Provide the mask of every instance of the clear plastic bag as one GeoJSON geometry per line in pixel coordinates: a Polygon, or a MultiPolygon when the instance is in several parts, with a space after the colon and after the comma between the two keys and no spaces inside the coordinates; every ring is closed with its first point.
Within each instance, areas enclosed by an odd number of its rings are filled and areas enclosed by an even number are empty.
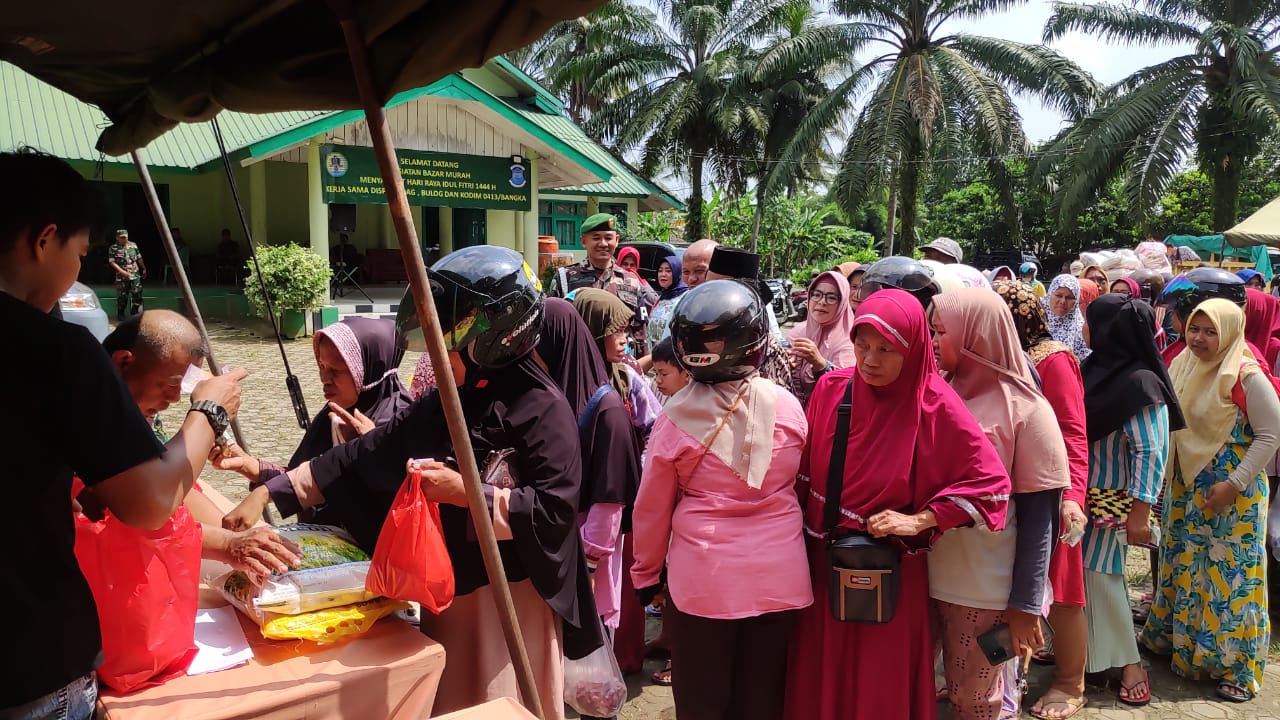
{"type": "Polygon", "coordinates": [[[296,524],[276,528],[279,534],[297,545],[302,550],[302,560],[297,568],[283,574],[271,576],[259,587],[253,587],[242,573],[236,584],[237,600],[253,610],[278,614],[299,614],[371,600],[379,595],[365,590],[371,559],[345,531],[327,525],[296,524]]]}
{"type": "Polygon", "coordinates": [[[283,614],[297,614],[374,599],[378,594],[368,592],[365,587],[370,565],[369,560],[332,566],[293,571],[269,578],[257,591],[252,601],[256,609],[283,614]]]}
{"type": "Polygon", "coordinates": [[[598,717],[614,717],[620,712],[627,698],[627,687],[611,647],[606,643],[582,659],[573,660],[566,658],[564,664],[564,701],[580,714],[598,717]]]}
{"type": "Polygon", "coordinates": [[[252,600],[253,587],[243,573],[233,572],[222,576],[216,584],[225,598],[236,608],[259,625],[263,636],[269,639],[299,639],[322,643],[335,642],[341,638],[366,632],[377,620],[409,607],[407,602],[380,598],[291,615],[264,611],[254,607],[252,600]]]}

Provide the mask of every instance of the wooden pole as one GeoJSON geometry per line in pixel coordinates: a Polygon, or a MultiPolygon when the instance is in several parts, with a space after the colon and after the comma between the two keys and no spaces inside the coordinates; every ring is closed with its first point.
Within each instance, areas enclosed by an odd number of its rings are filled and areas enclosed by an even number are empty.
{"type": "MultiPolygon", "coordinates": [[[[142,158],[138,150],[133,150],[130,154],[137,170],[142,188],[162,241],[169,263],[189,311],[189,315],[198,329],[203,342],[210,371],[215,376],[221,375],[221,369],[214,356],[214,350],[185,270],[182,264],[166,218],[146,163],[142,158]]],[[[233,419],[231,425],[237,443],[247,452],[248,448],[238,424],[238,419],[233,419]]]]}
{"type": "Polygon", "coordinates": [[[429,284],[383,105],[376,92],[367,47],[351,0],[329,0],[342,28],[386,193],[386,197],[419,320],[424,332],[428,354],[439,379],[437,386],[455,454],[467,493],[469,512],[476,532],[500,621],[524,705],[540,720],[545,718],[530,663],[524,644],[479,474],[457,388],[451,380],[450,363],[429,284]]]}

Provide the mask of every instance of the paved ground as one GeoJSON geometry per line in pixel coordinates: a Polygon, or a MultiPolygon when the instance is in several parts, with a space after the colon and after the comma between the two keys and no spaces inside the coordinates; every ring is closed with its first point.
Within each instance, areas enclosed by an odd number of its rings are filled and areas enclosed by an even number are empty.
{"type": "MultiPolygon", "coordinates": [[[[244,384],[244,406],[239,417],[247,444],[256,455],[283,463],[290,457],[303,433],[294,419],[284,382],[285,372],[276,345],[246,331],[213,322],[209,327],[218,363],[249,368],[251,375],[244,384]]],[[[1213,720],[1280,720],[1280,664],[1267,668],[1265,692],[1251,704],[1237,705],[1217,701],[1212,684],[1182,680],[1171,673],[1166,663],[1148,657],[1155,700],[1145,709],[1130,709],[1117,701],[1114,687],[1089,687],[1089,707],[1076,717],[1091,720],[1171,720],[1178,718],[1213,720]]],[[[643,673],[629,678],[631,697],[621,716],[621,720],[675,720],[670,688],[655,686],[648,681],[649,674],[662,666],[653,660],[643,673]]],[[[294,372],[301,380],[310,413],[318,412],[323,402],[309,340],[305,339],[284,344],[294,372]]],[[[201,478],[232,499],[242,499],[247,491],[244,481],[237,475],[207,470],[201,478]]],[[[1046,689],[1051,670],[1037,667],[1033,672],[1028,705],[1046,689]]],[[[182,419],[183,410],[177,406],[164,414],[167,427],[176,428],[182,419]]],[[[416,355],[409,355],[400,366],[406,382],[416,362],[416,355]]],[[[1136,593],[1146,581],[1137,562],[1132,583],[1136,593]]]]}

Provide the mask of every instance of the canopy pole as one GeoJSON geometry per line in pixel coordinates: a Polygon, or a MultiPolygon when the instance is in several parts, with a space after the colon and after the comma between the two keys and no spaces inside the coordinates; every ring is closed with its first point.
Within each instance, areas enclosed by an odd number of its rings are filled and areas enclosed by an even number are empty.
{"type": "MultiPolygon", "coordinates": [[[[185,302],[202,339],[210,372],[216,376],[221,375],[222,371],[215,358],[213,347],[185,270],[182,264],[166,218],[146,163],[142,158],[138,150],[133,150],[130,154],[137,170],[142,188],[162,241],[163,246],[185,302]]],[[[247,452],[248,447],[243,438],[237,419],[233,419],[231,425],[237,443],[247,452]]]]}
{"type": "Polygon", "coordinates": [[[545,717],[522,636],[484,493],[457,387],[452,381],[451,367],[410,210],[383,105],[376,91],[367,47],[351,0],[329,0],[342,28],[386,193],[386,197],[419,320],[424,331],[428,354],[439,379],[437,387],[467,495],[469,512],[476,532],[500,621],[524,705],[540,720],[545,717]]]}

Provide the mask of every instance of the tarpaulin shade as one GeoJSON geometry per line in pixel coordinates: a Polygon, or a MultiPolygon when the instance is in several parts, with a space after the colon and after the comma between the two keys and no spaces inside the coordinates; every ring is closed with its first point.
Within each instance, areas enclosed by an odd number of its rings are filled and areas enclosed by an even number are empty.
{"type": "MultiPolygon", "coordinates": [[[[223,109],[257,113],[297,110],[341,110],[362,108],[342,31],[330,4],[321,0],[111,0],[47,0],[12,4],[0,17],[0,58],[81,100],[98,106],[113,123],[100,134],[98,149],[116,156],[144,146],[180,122],[204,122],[223,109]]],[[[376,88],[384,103],[397,92],[421,87],[463,67],[478,67],[491,57],[534,41],[557,22],[591,13],[603,0],[367,0],[353,3],[370,52],[376,88]]]]}
{"type": "Polygon", "coordinates": [[[1280,249],[1280,198],[1276,198],[1240,223],[1223,234],[1229,244],[1239,247],[1254,245],[1266,245],[1280,249]]]}
{"type": "Polygon", "coordinates": [[[1256,270],[1264,275],[1265,279],[1269,282],[1274,274],[1270,259],[1265,247],[1258,245],[1236,247],[1228,243],[1224,247],[1224,234],[1215,234],[1206,236],[1170,235],[1165,238],[1164,243],[1174,246],[1186,246],[1191,248],[1203,259],[1207,259],[1212,255],[1221,255],[1254,264],[1256,270]]]}

